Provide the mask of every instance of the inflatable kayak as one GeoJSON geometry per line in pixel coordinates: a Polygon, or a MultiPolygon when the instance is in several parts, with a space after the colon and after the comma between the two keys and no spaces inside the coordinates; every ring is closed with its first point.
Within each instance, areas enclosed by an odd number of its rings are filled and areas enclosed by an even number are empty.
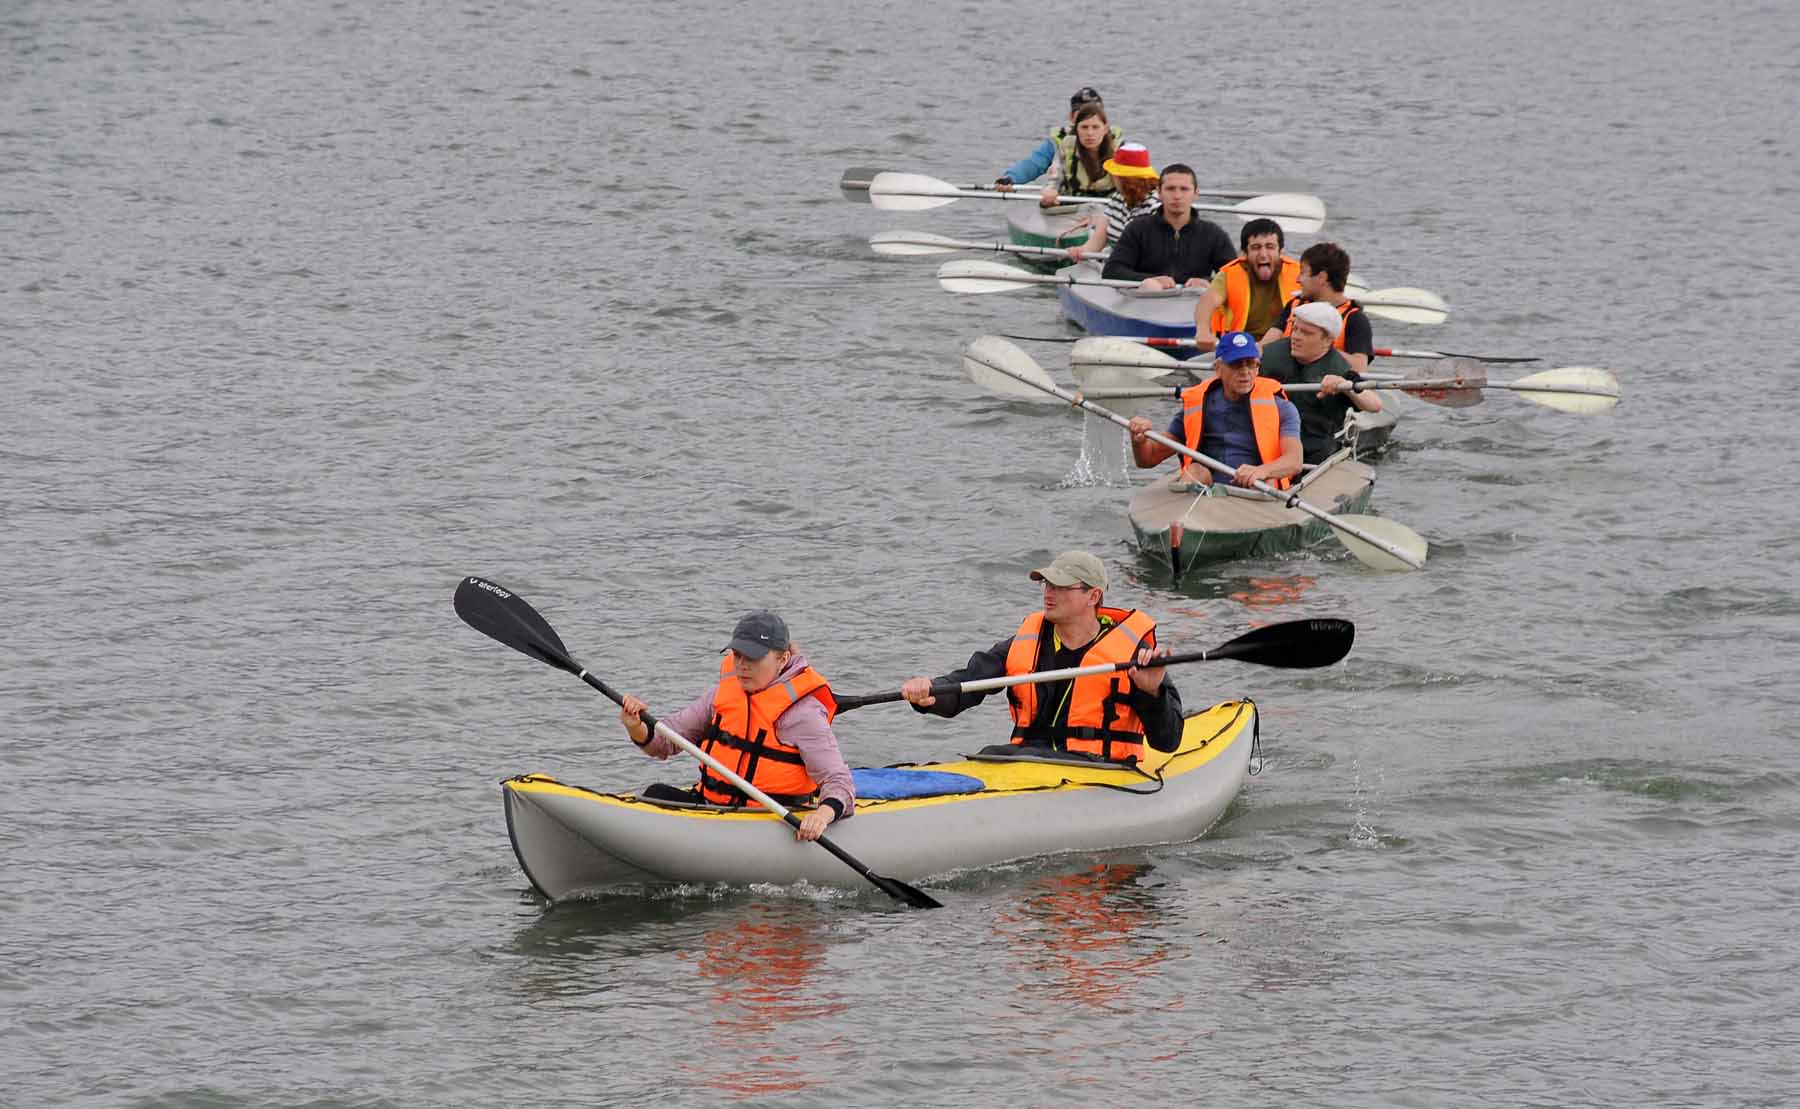
{"type": "MultiPolygon", "coordinates": [[[[1252,701],[1225,702],[1187,718],[1181,747],[1172,754],[1152,751],[1141,767],[1085,761],[1058,753],[986,754],[948,763],[903,766],[880,772],[903,781],[907,771],[930,775],[949,791],[907,797],[905,787],[859,798],[854,816],[831,827],[829,837],[873,870],[908,882],[1035,856],[1190,841],[1201,836],[1218,820],[1243,784],[1257,737],[1257,713],[1252,701]]],[[[534,888],[553,901],[610,887],[668,883],[758,883],[861,887],[865,880],[825,850],[796,840],[791,829],[767,811],[688,806],[571,786],[544,775],[526,774],[501,783],[509,835],[521,867],[534,888]]]]}

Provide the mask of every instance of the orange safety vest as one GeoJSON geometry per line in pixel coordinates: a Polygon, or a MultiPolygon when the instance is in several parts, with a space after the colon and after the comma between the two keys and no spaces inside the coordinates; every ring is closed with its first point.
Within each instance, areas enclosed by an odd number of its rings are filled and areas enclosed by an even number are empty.
{"type": "MultiPolygon", "coordinates": [[[[1343,351],[1350,317],[1363,309],[1354,299],[1348,299],[1343,304],[1335,306],[1343,321],[1338,333],[1333,343],[1335,350],[1343,351]]],[[[1283,336],[1291,336],[1294,324],[1293,310],[1305,302],[1299,295],[1292,295],[1287,304],[1288,318],[1283,330],[1283,336]]]]}
{"type": "MultiPolygon", "coordinates": [[[[1014,725],[1012,744],[1034,743],[1119,761],[1142,757],[1145,734],[1144,724],[1128,701],[1133,686],[1126,670],[1071,679],[1066,697],[1067,717],[1056,723],[1060,705],[1044,705],[1045,718],[1041,720],[1037,684],[1022,684],[1007,688],[1014,725]]],[[[1155,621],[1139,611],[1102,607],[1098,614],[1111,622],[1082,655],[1080,666],[1132,660],[1141,644],[1155,647],[1155,621]]],[[[1043,668],[1039,662],[1052,652],[1042,611],[1027,616],[1010,643],[1005,665],[1007,675],[1033,673],[1043,668]]]]}
{"type": "MultiPolygon", "coordinates": [[[[1247,259],[1241,256],[1219,268],[1219,275],[1224,278],[1226,290],[1226,302],[1212,314],[1210,326],[1215,336],[1234,330],[1242,330],[1247,322],[1251,296],[1250,279],[1247,259]]],[[[1282,255],[1276,276],[1276,281],[1282,300],[1290,301],[1297,296],[1299,265],[1298,260],[1282,255]]]]}
{"type": "MultiPolygon", "coordinates": [[[[1280,414],[1275,400],[1287,397],[1280,383],[1271,378],[1257,376],[1249,398],[1254,435],[1259,453],[1265,465],[1281,458],[1280,414]]],[[[1219,383],[1216,376],[1182,391],[1184,439],[1190,449],[1199,450],[1202,433],[1204,399],[1208,389],[1219,383]]],[[[1185,478],[1192,468],[1199,468],[1201,464],[1184,458],[1180,474],[1185,478]]],[[[1283,478],[1270,481],[1276,488],[1287,488],[1290,479],[1283,478]]]]}
{"type": "MultiPolygon", "coordinates": [[[[747,693],[735,678],[729,655],[721,664],[721,680],[713,696],[713,716],[699,747],[763,792],[784,803],[800,802],[817,792],[818,784],[808,775],[799,749],[779,740],[775,721],[790,707],[808,696],[816,696],[825,706],[828,720],[834,717],[838,707],[826,680],[810,667],[754,693],[747,693]]],[[[707,801],[721,805],[756,805],[747,795],[702,763],[698,790],[707,801]]]]}

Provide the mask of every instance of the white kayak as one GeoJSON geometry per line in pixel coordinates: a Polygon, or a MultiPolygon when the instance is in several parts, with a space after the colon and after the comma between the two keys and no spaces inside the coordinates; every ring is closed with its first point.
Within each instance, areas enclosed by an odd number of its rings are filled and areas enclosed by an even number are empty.
{"type": "MultiPolygon", "coordinates": [[[[1181,747],[1171,755],[1153,751],[1142,767],[1027,757],[972,757],[957,762],[901,768],[966,776],[963,792],[891,800],[859,798],[854,816],[831,827],[829,837],[875,872],[909,882],[1036,856],[1191,841],[1202,835],[1223,815],[1245,778],[1257,734],[1255,705],[1247,701],[1223,703],[1187,718],[1181,747]]],[[[797,842],[792,829],[767,811],[717,809],[646,801],[631,793],[602,793],[533,774],[507,779],[502,788],[509,833],[521,867],[536,890],[554,901],[611,887],[672,883],[760,883],[863,887],[862,877],[817,845],[797,842]]]]}

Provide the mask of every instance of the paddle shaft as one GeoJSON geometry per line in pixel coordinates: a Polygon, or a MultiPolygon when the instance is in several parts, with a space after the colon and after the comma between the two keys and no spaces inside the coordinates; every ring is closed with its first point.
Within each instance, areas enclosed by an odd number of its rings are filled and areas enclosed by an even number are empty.
{"type": "MultiPolygon", "coordinates": [[[[846,169],[840,181],[840,190],[850,199],[859,199],[866,203],[870,184],[876,175],[886,171],[878,167],[859,166],[846,169]],[[864,194],[858,198],[855,193],[864,194]]],[[[1264,194],[1247,190],[1197,189],[1197,195],[1234,199],[1250,199],[1264,194]]],[[[999,192],[992,181],[952,185],[956,189],[999,192]]],[[[1041,187],[1034,182],[1014,184],[1013,189],[1041,192],[1041,187]]]]}
{"type": "MultiPolygon", "coordinates": [[[[982,693],[1023,684],[1032,684],[1126,671],[1138,667],[1134,660],[1004,676],[961,683],[933,684],[929,694],[934,697],[956,693],[982,693]]],[[[838,713],[869,705],[889,703],[905,699],[901,690],[891,690],[884,693],[838,699],[838,713]]],[[[1156,658],[1151,665],[1158,667],[1210,660],[1217,657],[1216,649],[1193,651],[1156,658]]]]}
{"type": "MultiPolygon", "coordinates": [[[[1520,357],[1488,356],[1429,350],[1386,348],[1373,348],[1372,354],[1381,357],[1434,360],[1460,358],[1497,364],[1526,363],[1540,361],[1539,357],[1520,357]]],[[[1198,344],[1196,339],[1149,336],[1116,336],[1119,338],[1153,347],[1172,348],[1195,348],[1198,344]]]]}

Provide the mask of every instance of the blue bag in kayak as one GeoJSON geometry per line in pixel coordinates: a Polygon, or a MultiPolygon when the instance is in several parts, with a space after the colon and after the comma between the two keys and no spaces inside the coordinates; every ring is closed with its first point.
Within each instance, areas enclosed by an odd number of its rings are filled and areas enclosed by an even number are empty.
{"type": "Polygon", "coordinates": [[[980,792],[985,786],[979,778],[950,772],[894,768],[857,768],[852,771],[857,799],[885,800],[980,792]]]}

